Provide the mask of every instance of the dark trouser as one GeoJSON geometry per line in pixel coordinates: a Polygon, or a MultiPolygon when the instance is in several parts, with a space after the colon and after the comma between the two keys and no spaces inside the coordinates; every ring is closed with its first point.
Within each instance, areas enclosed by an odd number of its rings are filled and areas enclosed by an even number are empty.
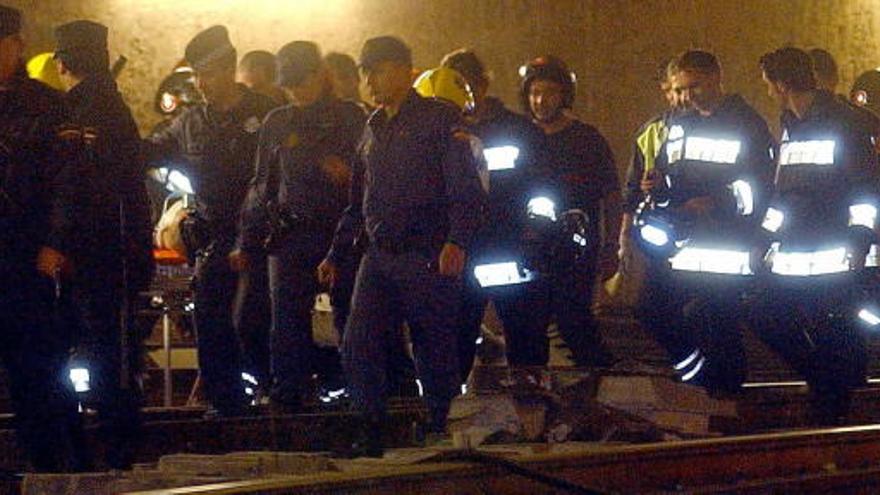
{"type": "Polygon", "coordinates": [[[855,284],[851,282],[827,283],[799,287],[770,282],[757,294],[751,314],[752,328],[765,342],[799,373],[804,376],[810,387],[816,420],[823,424],[835,424],[848,412],[852,389],[864,385],[867,362],[865,343],[853,321],[856,310],[855,304],[857,300],[855,284]]]}
{"type": "Polygon", "coordinates": [[[747,371],[746,358],[741,336],[740,319],[745,310],[740,299],[743,289],[739,281],[714,277],[710,275],[697,279],[700,275],[686,274],[687,279],[678,278],[670,269],[659,264],[651,264],[640,297],[637,316],[644,329],[665,349],[677,371],[685,381],[704,386],[712,392],[737,392],[745,380],[747,371]]]}
{"type": "Polygon", "coordinates": [[[281,404],[297,406],[303,398],[309,379],[314,344],[312,336],[312,314],[317,294],[321,291],[316,276],[316,270],[329,243],[329,236],[305,232],[292,237],[269,256],[269,283],[272,308],[272,322],[270,342],[271,367],[273,379],[272,399],[281,404]]]}
{"type": "Polygon", "coordinates": [[[269,339],[271,323],[271,309],[269,292],[267,256],[261,252],[250,257],[248,269],[239,274],[238,286],[235,298],[233,318],[242,345],[242,358],[244,369],[255,376],[260,384],[268,384],[270,375],[270,364],[269,339]]]}
{"type": "Polygon", "coordinates": [[[207,398],[216,409],[223,413],[235,413],[245,405],[245,397],[241,379],[240,344],[234,328],[232,312],[238,278],[236,273],[231,270],[227,256],[231,246],[231,240],[216,242],[209,255],[197,258],[194,285],[194,322],[197,335],[198,356],[201,379],[207,398]]]}
{"type": "MultiPolygon", "coordinates": [[[[341,257],[338,268],[338,279],[331,289],[330,294],[334,325],[342,341],[350,313],[352,296],[356,277],[363,254],[357,249],[341,257]]],[[[400,331],[393,334],[396,340],[388,342],[389,372],[389,393],[399,390],[403,393],[415,386],[412,382],[415,373],[413,363],[406,349],[404,334],[400,331]]],[[[397,322],[396,327],[401,330],[402,322],[397,322]]]]}
{"type": "Polygon", "coordinates": [[[549,275],[523,286],[521,296],[501,299],[495,302],[503,321],[506,338],[508,362],[514,366],[545,366],[549,358],[549,343],[547,328],[555,315],[560,335],[571,350],[574,362],[580,366],[603,366],[608,364],[609,357],[602,344],[597,322],[592,313],[593,290],[596,262],[595,257],[574,264],[568,268],[549,275]]]}
{"type": "Polygon", "coordinates": [[[457,327],[460,333],[458,339],[459,377],[462,382],[466,381],[473,367],[477,346],[476,342],[480,335],[485,311],[490,298],[479,288],[478,283],[474,281],[466,285],[463,294],[463,298],[457,327]]]}
{"type": "Polygon", "coordinates": [[[133,379],[132,368],[134,353],[140,343],[129,342],[124,354],[121,345],[122,331],[120,317],[122,309],[120,273],[95,270],[87,270],[88,280],[84,280],[74,289],[74,299],[83,328],[77,347],[75,364],[82,364],[89,370],[91,390],[83,401],[85,405],[98,411],[101,435],[107,446],[107,464],[113,468],[128,468],[133,460],[133,450],[137,444],[141,424],[140,409],[140,395],[133,379]],[[127,376],[124,385],[121,376],[123,358],[126,359],[127,376]]]}
{"type": "Polygon", "coordinates": [[[398,331],[400,321],[406,321],[411,329],[417,371],[425,387],[425,395],[430,417],[430,430],[444,430],[451,400],[458,393],[460,384],[457,354],[458,330],[456,326],[461,298],[461,284],[458,280],[442,276],[434,268],[434,255],[426,255],[413,251],[395,255],[372,246],[362,260],[356,279],[351,311],[343,341],[343,364],[347,375],[354,408],[372,418],[379,418],[384,415],[387,389],[388,343],[397,338],[393,333],[398,331]]]}
{"type": "Polygon", "coordinates": [[[0,358],[8,373],[11,398],[19,442],[26,453],[33,470],[44,472],[80,471],[87,467],[87,463],[77,409],[77,401],[66,375],[66,363],[70,341],[63,328],[55,319],[59,317],[53,307],[51,282],[38,278],[36,274],[16,275],[0,272],[0,358]]]}

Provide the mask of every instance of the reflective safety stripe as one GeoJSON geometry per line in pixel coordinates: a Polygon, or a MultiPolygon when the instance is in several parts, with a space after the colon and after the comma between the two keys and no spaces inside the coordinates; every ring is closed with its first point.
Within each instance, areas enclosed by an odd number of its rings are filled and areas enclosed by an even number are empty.
{"type": "Polygon", "coordinates": [[[676,140],[669,140],[666,146],[667,158],[668,164],[673,164],[680,160],[682,156],[682,151],[684,143],[684,139],[678,139],[676,140]]]}
{"type": "Polygon", "coordinates": [[[541,196],[530,199],[527,205],[527,214],[534,216],[543,216],[555,222],[557,218],[556,215],[556,205],[552,200],[546,197],[541,196]]]}
{"type": "Polygon", "coordinates": [[[741,146],[741,142],[737,140],[713,139],[701,137],[687,137],[685,147],[685,159],[717,163],[731,164],[736,162],[741,146]]]}
{"type": "Polygon", "coordinates": [[[738,214],[746,216],[751,215],[754,209],[754,202],[753,191],[749,183],[743,180],[736,180],[731,186],[737,202],[737,210],[738,214]]]}
{"type": "Polygon", "coordinates": [[[516,262],[504,262],[498,263],[478,265],[474,267],[474,274],[481,287],[489,287],[520,284],[528,282],[534,279],[534,275],[528,270],[524,268],[520,268],[516,262]]]}
{"type": "Polygon", "coordinates": [[[880,256],[878,256],[878,245],[872,244],[870,247],[865,260],[865,267],[876,267],[880,266],[880,256]]]}
{"type": "Polygon", "coordinates": [[[877,209],[874,205],[866,203],[851,205],[848,210],[850,215],[849,224],[851,226],[863,226],[870,229],[874,229],[877,217],[877,209]]]}
{"type": "Polygon", "coordinates": [[[752,271],[749,264],[749,251],[743,251],[686,247],[674,255],[670,260],[671,266],[673,270],[709,273],[745,275],[751,275],[752,271]]]}
{"type": "Polygon", "coordinates": [[[776,274],[788,276],[809,276],[847,272],[850,268],[846,248],[842,247],[819,251],[809,252],[783,252],[779,250],[779,244],[775,242],[771,248],[771,271],[776,274]]]}
{"type": "Polygon", "coordinates": [[[812,140],[806,141],[783,142],[780,147],[779,163],[781,166],[790,165],[832,165],[834,162],[834,153],[836,144],[834,140],[812,140]]]}
{"type": "Polygon", "coordinates": [[[488,165],[488,170],[491,171],[514,169],[516,160],[519,156],[520,152],[519,148],[515,146],[501,146],[497,147],[487,148],[483,150],[483,154],[488,165]]]}
{"type": "Polygon", "coordinates": [[[680,362],[674,365],[674,370],[680,371],[688,366],[697,359],[700,355],[700,349],[695,349],[690,355],[680,362]]]}
{"type": "Polygon", "coordinates": [[[656,246],[665,246],[669,241],[669,234],[664,230],[651,224],[647,224],[640,227],[640,234],[644,240],[656,246]]]}
{"type": "Polygon", "coordinates": [[[693,369],[686,373],[681,377],[682,382],[687,382],[691,380],[697,376],[701,370],[705,363],[705,357],[701,357],[697,363],[693,368],[693,369]]]}
{"type": "Polygon", "coordinates": [[[872,326],[876,326],[880,325],[880,316],[879,316],[865,307],[859,311],[858,316],[861,320],[867,323],[872,326]]]}
{"type": "Polygon", "coordinates": [[[769,207],[765,215],[765,217],[762,223],[762,228],[773,233],[777,232],[781,227],[784,221],[785,216],[783,212],[772,207],[769,207]]]}

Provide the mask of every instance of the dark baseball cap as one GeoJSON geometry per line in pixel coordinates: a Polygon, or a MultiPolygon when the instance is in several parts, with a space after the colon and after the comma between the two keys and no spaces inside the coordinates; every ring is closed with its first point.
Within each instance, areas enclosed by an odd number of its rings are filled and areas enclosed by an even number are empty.
{"type": "Polygon", "coordinates": [[[225,26],[217,25],[204,30],[196,35],[187,45],[185,51],[185,58],[189,65],[196,71],[201,70],[212,63],[230,56],[234,60],[236,55],[236,51],[229,38],[228,31],[225,26]]]}
{"type": "Polygon", "coordinates": [[[19,10],[2,5],[0,5],[0,38],[20,33],[21,27],[21,14],[19,10]]]}
{"type": "Polygon", "coordinates": [[[405,43],[396,37],[390,36],[382,36],[369,39],[365,42],[361,51],[359,63],[360,67],[366,70],[370,70],[380,63],[388,61],[396,62],[408,66],[412,66],[412,58],[411,51],[405,43]]]}
{"type": "Polygon", "coordinates": [[[284,46],[278,51],[276,57],[278,68],[278,84],[285,87],[298,86],[310,75],[318,71],[322,64],[322,57],[319,46],[311,41],[292,41],[284,46]]]}
{"type": "Polygon", "coordinates": [[[108,28],[101,24],[92,21],[84,20],[77,20],[57,27],[54,32],[56,43],[56,53],[75,53],[94,54],[99,55],[106,54],[107,48],[108,28]]]}

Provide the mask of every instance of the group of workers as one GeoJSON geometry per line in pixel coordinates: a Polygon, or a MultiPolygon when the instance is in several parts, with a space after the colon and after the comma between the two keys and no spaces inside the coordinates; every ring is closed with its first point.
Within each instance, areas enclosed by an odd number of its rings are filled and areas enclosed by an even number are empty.
{"type": "Polygon", "coordinates": [[[343,54],[324,55],[314,42],[293,40],[276,53],[250,52],[240,60],[224,26],[209,27],[192,38],[172,79],[192,85],[192,95],[164,82],[157,108],[175,114],[142,140],[110,72],[105,25],[79,20],[58,27],[53,58],[65,95],[29,78],[22,62],[21,14],[0,5],[0,206],[2,359],[9,373],[20,438],[35,471],[88,469],[74,395],[63,376],[70,347],[89,365],[93,401],[108,445],[106,465],[130,466],[138,423],[138,397],[133,362],[130,301],[149,285],[153,269],[150,209],[144,179],[146,168],[164,168],[162,177],[185,176],[191,201],[179,231],[194,267],[193,298],[201,382],[213,416],[246,415],[250,405],[240,374],[251,365],[275,409],[294,414],[310,399],[313,310],[318,293],[330,292],[345,384],[361,423],[349,455],[381,456],[386,397],[402,354],[402,327],[406,326],[428,409],[425,435],[443,435],[451,402],[471,368],[485,308],[491,299],[505,332],[508,362],[514,366],[545,366],[549,359],[548,325],[555,321],[576,365],[595,368],[612,365],[591,310],[595,282],[640,258],[646,271],[638,305],[640,323],[667,351],[677,376],[717,394],[737,393],[747,371],[739,328],[747,324],[805,376],[815,397],[818,421],[835,422],[846,412],[851,389],[865,381],[865,347],[853,317],[862,297],[877,256],[874,235],[877,213],[876,116],[816,86],[816,64],[807,52],[787,47],[762,56],[759,64],[769,92],[782,108],[782,137],[777,143],[761,116],[739,96],[723,93],[720,63],[711,53],[690,49],[663,66],[659,82],[671,108],[641,128],[622,196],[610,147],[602,134],[573,114],[577,78],[563,60],[540,56],[521,68],[522,115],[488,94],[490,79],[478,55],[467,49],[453,51],[415,81],[411,50],[402,40],[387,35],[366,40],[357,63],[343,54]],[[359,99],[359,67],[375,108],[359,99]],[[264,326],[268,343],[241,346],[264,326]]]}

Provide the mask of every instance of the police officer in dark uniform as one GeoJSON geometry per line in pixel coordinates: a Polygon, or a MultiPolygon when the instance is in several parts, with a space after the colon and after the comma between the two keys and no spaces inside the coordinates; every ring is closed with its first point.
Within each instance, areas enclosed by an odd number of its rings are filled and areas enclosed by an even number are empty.
{"type": "Polygon", "coordinates": [[[87,403],[99,411],[106,439],[110,442],[107,463],[114,468],[125,468],[131,464],[130,450],[135,444],[134,434],[138,427],[139,405],[131,375],[132,334],[128,332],[133,300],[139,292],[147,288],[152,276],[151,227],[149,205],[143,178],[144,173],[137,127],[108,69],[107,27],[90,21],[76,21],[57,27],[55,57],[60,78],[68,89],[67,98],[73,122],[89,136],[88,147],[91,214],[82,234],[89,237],[89,253],[78,266],[75,276],[74,298],[85,328],[76,356],[89,371],[93,400],[87,403]]]}
{"type": "Polygon", "coordinates": [[[645,208],[667,219],[673,230],[658,238],[650,235],[658,225],[637,216],[636,235],[647,241],[642,243],[650,258],[645,285],[640,296],[638,316],[643,326],[667,351],[681,380],[705,386],[711,393],[737,393],[746,375],[746,364],[739,326],[744,314],[743,297],[751,280],[750,250],[756,235],[772,172],[771,159],[772,136],[761,116],[738,95],[728,95],[723,92],[721,67],[714,54],[692,49],[677,56],[669,65],[673,88],[679,96],[683,110],[666,119],[667,135],[656,161],[658,176],[648,191],[650,198],[645,208]]]}
{"type": "Polygon", "coordinates": [[[53,317],[59,309],[60,285],[72,273],[75,253],[79,252],[77,225],[85,195],[78,176],[83,162],[82,133],[69,125],[61,95],[42,84],[28,78],[22,59],[21,16],[17,10],[0,5],[0,227],[0,345],[0,356],[9,376],[10,391],[19,439],[33,470],[55,472],[85,469],[82,446],[79,442],[76,400],[63,371],[70,341],[53,317]]]}
{"type": "Polygon", "coordinates": [[[154,160],[175,160],[193,183],[207,239],[192,248],[199,251],[194,285],[195,321],[198,343],[200,374],[206,394],[216,414],[233,415],[243,412],[245,400],[241,379],[240,352],[231,314],[237,279],[227,257],[234,247],[239,212],[252,176],[259,128],[262,120],[276,105],[271,100],[235,83],[236,51],[230,41],[225,27],[215,26],[202,31],[187,44],[185,56],[195,73],[196,84],[207,103],[186,108],[166,129],[151,136],[147,142],[148,157],[154,160]]]}
{"type": "MultiPolygon", "coordinates": [[[[526,209],[525,195],[528,181],[528,172],[536,167],[535,154],[542,138],[540,129],[528,118],[509,109],[496,97],[488,96],[489,78],[482,62],[473,50],[460,49],[447,54],[440,65],[456,70],[465,78],[473,94],[474,106],[465,116],[469,130],[477,136],[482,143],[489,173],[489,191],[487,207],[487,221],[476,241],[472,252],[491,251],[497,243],[511,237],[518,238],[522,233],[522,224],[526,209]]],[[[478,338],[488,297],[478,287],[469,273],[470,290],[463,301],[459,355],[463,381],[467,378],[473,363],[478,338]]],[[[522,296],[518,287],[493,294],[495,308],[505,329],[526,325],[520,318],[532,319],[527,313],[514,311],[513,301],[522,296]]],[[[513,334],[521,334],[514,329],[513,334]]]]}
{"type": "Polygon", "coordinates": [[[848,411],[852,389],[865,383],[866,355],[862,339],[852,321],[858,296],[858,283],[870,244],[875,241],[878,200],[878,173],[869,130],[859,124],[861,118],[848,103],[829,92],[817,89],[809,55],[799,49],[788,47],[764,55],[760,61],[769,95],[779,102],[782,108],[782,136],[777,154],[777,169],[773,196],[762,225],[769,245],[766,255],[769,270],[753,309],[753,327],[765,341],[806,378],[811,390],[814,420],[821,424],[837,424],[848,411]]]}
{"type": "Polygon", "coordinates": [[[537,153],[536,167],[530,173],[532,186],[546,187],[555,191],[561,209],[581,209],[590,220],[590,230],[587,236],[591,254],[554,271],[529,290],[527,296],[516,302],[524,325],[520,334],[508,332],[508,358],[511,364],[544,366],[549,358],[547,328],[555,314],[560,334],[571,350],[575,363],[582,366],[607,366],[611,359],[601,342],[598,325],[591,311],[595,278],[600,270],[603,276],[610,276],[616,266],[616,258],[619,222],[620,191],[613,155],[605,138],[593,127],[573,117],[570,112],[575,98],[575,77],[564,62],[554,56],[543,56],[533,60],[524,67],[521,89],[522,104],[543,134],[537,153]]]}
{"type": "Polygon", "coordinates": [[[265,247],[269,253],[269,277],[272,308],[271,361],[273,384],[270,396],[274,404],[290,411],[298,410],[308,380],[312,344],[312,310],[320,288],[315,271],[331,242],[336,224],[345,206],[350,177],[350,167],[366,116],[355,103],[342,101],[333,95],[331,82],[317,45],[306,41],[295,41],[284,46],[278,53],[280,83],[293,103],[269,113],[261,130],[254,182],[243,210],[239,249],[231,257],[244,268],[253,253],[265,247]]]}
{"type": "Polygon", "coordinates": [[[460,384],[456,351],[458,310],[461,297],[461,277],[469,245],[481,221],[484,197],[468,138],[459,134],[463,122],[458,108],[418,96],[411,87],[411,50],[397,38],[385,36],[368,40],[362,48],[360,63],[376,103],[381,106],[368,120],[354,166],[349,206],[338,227],[333,246],[318,271],[323,281],[335,279],[336,247],[350,245],[355,234],[363,227],[370,244],[360,266],[355,285],[351,312],[343,342],[343,362],[354,407],[365,416],[363,454],[376,456],[382,453],[380,436],[385,410],[387,343],[400,318],[410,323],[417,369],[424,384],[429,415],[428,432],[444,432],[451,399],[457,394],[460,384]]]}

